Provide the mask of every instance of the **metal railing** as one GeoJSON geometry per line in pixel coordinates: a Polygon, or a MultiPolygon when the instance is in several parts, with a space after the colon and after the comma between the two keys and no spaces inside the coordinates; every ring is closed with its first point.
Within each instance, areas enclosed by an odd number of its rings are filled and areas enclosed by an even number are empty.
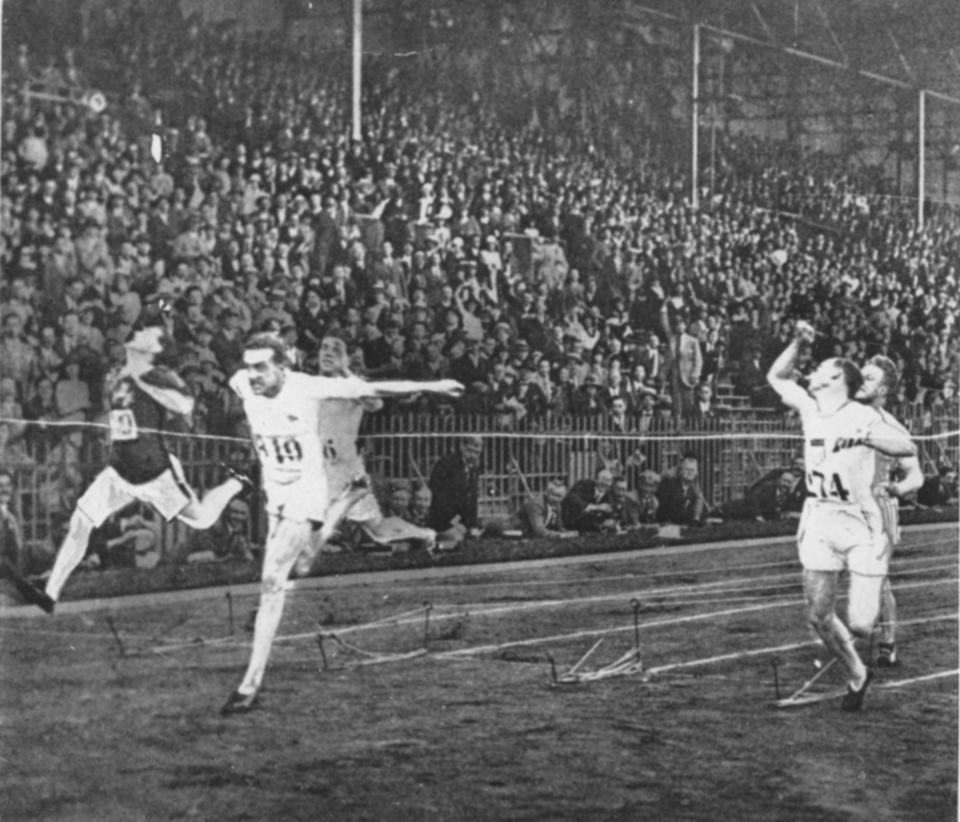
{"type": "MultiPolygon", "coordinates": [[[[627,478],[629,487],[636,487],[640,472],[649,469],[659,474],[675,466],[685,454],[697,457],[701,483],[709,505],[716,506],[743,493],[746,487],[769,471],[789,464],[802,450],[798,422],[779,413],[758,411],[686,421],[664,416],[626,418],[624,426],[614,425],[609,417],[552,417],[519,420],[488,416],[432,415],[397,413],[366,415],[359,443],[379,496],[395,481],[426,482],[437,459],[457,448],[464,434],[475,433],[484,439],[479,495],[480,517],[508,514],[516,509],[527,494],[541,492],[550,480],[560,478],[566,483],[594,475],[602,465],[627,478]]],[[[14,507],[20,518],[27,555],[47,558],[54,552],[78,497],[107,461],[107,444],[99,439],[85,443],[78,453],[56,448],[46,459],[9,467],[15,471],[17,494],[14,507]]],[[[188,480],[199,493],[223,480],[223,463],[254,462],[248,446],[231,439],[176,437],[170,443],[182,463],[188,480]]],[[[899,415],[915,434],[954,434],[921,442],[921,461],[929,474],[945,459],[957,464],[957,420],[918,412],[899,415]]],[[[176,523],[162,526],[162,554],[177,553],[189,530],[176,523]]],[[[262,542],[266,524],[261,503],[251,504],[250,539],[262,542]]]]}

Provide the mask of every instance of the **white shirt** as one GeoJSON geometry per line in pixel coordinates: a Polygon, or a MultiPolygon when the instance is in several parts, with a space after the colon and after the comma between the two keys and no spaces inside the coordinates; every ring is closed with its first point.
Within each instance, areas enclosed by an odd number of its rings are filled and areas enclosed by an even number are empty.
{"type": "Polygon", "coordinates": [[[326,485],[325,476],[322,470],[324,450],[323,401],[337,398],[356,399],[370,394],[370,388],[359,378],[330,378],[288,371],[283,386],[277,396],[267,397],[253,393],[246,370],[240,370],[230,379],[230,385],[242,400],[251,430],[253,443],[262,465],[264,486],[289,484],[304,478],[305,471],[312,470],[309,480],[326,485]]]}
{"type": "Polygon", "coordinates": [[[851,399],[829,414],[821,412],[814,398],[799,386],[793,385],[794,390],[781,394],[785,402],[800,413],[804,435],[804,458],[808,499],[858,508],[867,516],[880,514],[873,492],[879,452],[863,443],[872,428],[883,421],[880,411],[851,399]]]}

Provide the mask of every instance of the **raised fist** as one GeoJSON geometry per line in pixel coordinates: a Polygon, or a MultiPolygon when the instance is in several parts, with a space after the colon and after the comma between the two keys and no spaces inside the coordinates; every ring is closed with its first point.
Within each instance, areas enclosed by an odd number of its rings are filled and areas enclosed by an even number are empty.
{"type": "Polygon", "coordinates": [[[795,336],[798,341],[808,343],[813,342],[816,333],[814,327],[809,323],[802,320],[798,320],[795,327],[795,336]]]}

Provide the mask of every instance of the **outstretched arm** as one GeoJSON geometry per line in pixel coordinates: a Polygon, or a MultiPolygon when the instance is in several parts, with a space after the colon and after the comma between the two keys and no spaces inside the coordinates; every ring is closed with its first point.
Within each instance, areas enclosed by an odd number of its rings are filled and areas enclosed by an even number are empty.
{"type": "Polygon", "coordinates": [[[895,457],[916,457],[917,449],[906,429],[897,423],[892,423],[880,417],[879,421],[870,426],[864,439],[864,444],[888,456],[895,457]]]}
{"type": "Polygon", "coordinates": [[[813,400],[807,392],[793,379],[793,373],[802,343],[812,341],[814,334],[813,328],[806,322],[798,321],[795,331],[796,337],[777,358],[771,366],[767,374],[767,382],[778,394],[786,404],[799,410],[804,406],[812,404],[813,400]]]}
{"type": "Polygon", "coordinates": [[[434,393],[457,397],[463,394],[464,388],[462,384],[454,380],[446,379],[434,381],[376,381],[363,383],[369,392],[366,396],[381,397],[388,397],[405,396],[420,393],[434,393]]]}
{"type": "Polygon", "coordinates": [[[406,396],[426,392],[442,394],[455,397],[462,395],[464,389],[461,383],[454,380],[422,381],[369,381],[356,377],[332,377],[316,376],[311,378],[312,393],[316,399],[338,399],[361,400],[368,398],[382,398],[406,396]]]}

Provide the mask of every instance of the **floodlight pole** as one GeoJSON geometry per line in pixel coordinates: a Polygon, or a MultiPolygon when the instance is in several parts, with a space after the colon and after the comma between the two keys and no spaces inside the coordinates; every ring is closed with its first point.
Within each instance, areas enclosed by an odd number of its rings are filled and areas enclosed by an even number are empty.
{"type": "Polygon", "coordinates": [[[918,96],[917,151],[917,231],[923,230],[924,224],[924,205],[926,180],[925,179],[925,152],[926,112],[926,91],[921,89],[918,96]]]}
{"type": "Polygon", "coordinates": [[[699,157],[699,75],[700,53],[700,24],[693,24],[692,66],[691,93],[691,206],[695,209],[699,207],[698,179],[699,157]]]}
{"type": "Polygon", "coordinates": [[[361,137],[361,114],[362,54],[362,0],[353,0],[352,29],[352,138],[359,141],[361,137]]]}

